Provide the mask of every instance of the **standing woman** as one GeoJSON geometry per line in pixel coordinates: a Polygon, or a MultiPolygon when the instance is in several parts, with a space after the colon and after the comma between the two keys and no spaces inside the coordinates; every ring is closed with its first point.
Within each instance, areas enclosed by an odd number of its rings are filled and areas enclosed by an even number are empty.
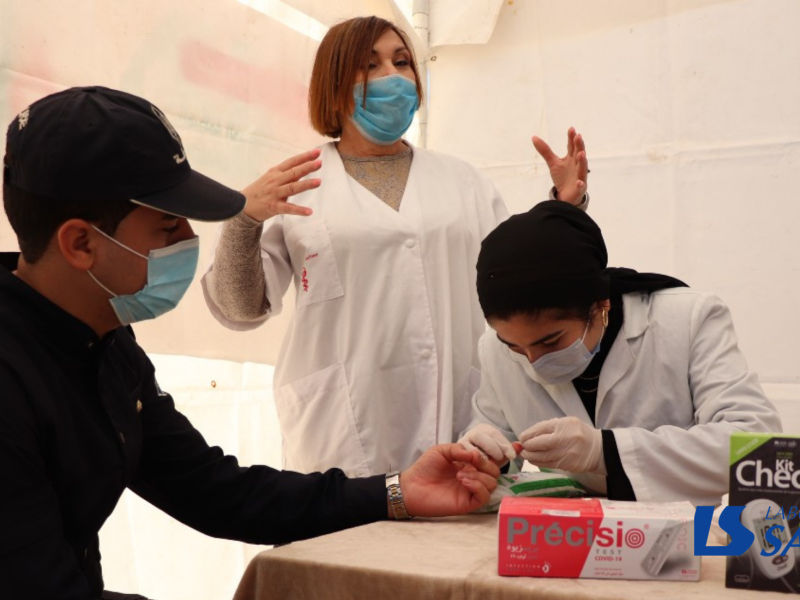
{"type": "MultiPolygon", "coordinates": [[[[248,202],[243,214],[223,225],[213,264],[203,279],[204,295],[213,314],[223,325],[235,330],[253,329],[281,311],[283,295],[293,280],[296,293],[296,314],[280,351],[274,379],[276,407],[283,436],[284,468],[306,473],[340,466],[349,476],[363,476],[406,468],[431,445],[451,441],[469,421],[470,399],[479,382],[477,342],[486,327],[475,291],[475,266],[481,241],[508,213],[494,186],[469,165],[457,159],[411,146],[402,139],[423,97],[412,48],[401,29],[377,16],[345,21],[329,30],[318,49],[310,85],[309,109],[312,125],[320,134],[339,140],[288,160],[244,190],[248,202]],[[289,196],[303,192],[303,207],[286,202],[289,196]],[[305,177],[319,170],[319,179],[305,177]]],[[[586,161],[582,140],[570,130],[568,156],[559,160],[538,140],[562,199],[578,203],[585,193],[586,161]]]]}
{"type": "Polygon", "coordinates": [[[781,421],[740,352],[729,310],[717,296],[689,289],[684,283],[666,275],[638,273],[630,269],[607,268],[607,251],[599,228],[587,214],[563,203],[548,201],[504,222],[484,240],[477,267],[479,300],[492,330],[487,330],[479,344],[483,378],[473,401],[473,422],[461,441],[468,447],[475,446],[499,462],[520,455],[535,465],[570,472],[612,499],[650,501],[689,500],[697,504],[717,504],[728,487],[729,437],[734,432],[781,432],[781,421]]]}

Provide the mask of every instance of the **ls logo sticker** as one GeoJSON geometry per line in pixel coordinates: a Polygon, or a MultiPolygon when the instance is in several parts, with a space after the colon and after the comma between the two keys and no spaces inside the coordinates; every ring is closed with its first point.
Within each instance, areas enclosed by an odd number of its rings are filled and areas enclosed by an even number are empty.
{"type": "MultiPolygon", "coordinates": [[[[769,558],[774,557],[773,562],[783,563],[790,548],[800,548],[800,529],[789,539],[790,530],[783,509],[775,503],[764,498],[750,502],[745,506],[729,506],[724,508],[720,516],[719,525],[730,537],[731,541],[727,546],[708,546],[707,542],[715,506],[696,506],[695,523],[694,554],[700,556],[740,556],[749,551],[752,555],[769,558]]],[[[789,518],[797,514],[797,507],[792,507],[789,518]]]]}

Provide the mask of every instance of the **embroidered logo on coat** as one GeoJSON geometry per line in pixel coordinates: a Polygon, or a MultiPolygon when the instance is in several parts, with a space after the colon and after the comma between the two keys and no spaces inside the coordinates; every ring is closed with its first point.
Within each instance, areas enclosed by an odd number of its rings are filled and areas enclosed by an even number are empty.
{"type": "MultiPolygon", "coordinates": [[[[308,273],[306,268],[304,266],[302,273],[301,281],[302,281],[304,292],[309,292],[309,286],[308,273]]],[[[313,253],[306,256],[305,259],[306,262],[319,256],[319,253],[313,253]]]]}

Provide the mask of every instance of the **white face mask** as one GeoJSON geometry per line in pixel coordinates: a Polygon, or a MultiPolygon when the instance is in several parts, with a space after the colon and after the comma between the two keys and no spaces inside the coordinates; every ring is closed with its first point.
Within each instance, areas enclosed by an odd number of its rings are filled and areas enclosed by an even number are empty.
{"type": "Polygon", "coordinates": [[[592,352],[585,346],[584,341],[592,321],[590,317],[582,337],[566,348],[546,354],[530,364],[526,358],[524,364],[526,372],[537,382],[544,385],[554,385],[568,382],[579,376],[585,371],[592,359],[601,350],[600,340],[592,352]]]}

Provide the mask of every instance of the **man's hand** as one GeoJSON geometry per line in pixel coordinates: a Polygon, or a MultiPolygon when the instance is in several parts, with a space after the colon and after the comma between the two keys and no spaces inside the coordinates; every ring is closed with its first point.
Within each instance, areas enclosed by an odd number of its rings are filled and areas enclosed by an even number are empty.
{"type": "Polygon", "coordinates": [[[321,161],[317,160],[320,154],[320,149],[315,149],[290,158],[269,170],[242,191],[246,198],[246,205],[243,213],[257,221],[262,222],[279,214],[287,214],[303,216],[308,216],[312,214],[311,209],[293,204],[288,202],[289,197],[317,187],[321,184],[321,179],[308,179],[300,182],[300,179],[321,168],[321,161]]]}
{"type": "Polygon", "coordinates": [[[442,444],[430,448],[410,467],[400,474],[400,484],[407,511],[411,516],[434,517],[465,514],[477,509],[488,501],[491,493],[497,485],[496,481],[500,474],[499,468],[492,462],[481,456],[478,450],[469,451],[459,444],[442,444]]]}
{"type": "Polygon", "coordinates": [[[517,453],[512,444],[497,428],[485,423],[481,423],[466,432],[458,442],[468,450],[478,449],[483,455],[489,458],[499,466],[503,466],[507,461],[516,459],[517,453]]]}
{"type": "Polygon", "coordinates": [[[570,127],[568,131],[568,142],[567,155],[561,158],[557,157],[545,141],[535,135],[532,139],[534,146],[545,161],[550,171],[551,177],[558,194],[558,199],[574,205],[579,205],[587,191],[588,163],[586,156],[584,141],[581,135],[576,133],[574,128],[570,127]]]}
{"type": "Polygon", "coordinates": [[[523,448],[521,455],[532,464],[541,467],[563,470],[578,473],[592,473],[607,474],[603,456],[601,431],[592,427],[575,417],[563,417],[540,422],[524,431],[519,438],[523,448]]]}

